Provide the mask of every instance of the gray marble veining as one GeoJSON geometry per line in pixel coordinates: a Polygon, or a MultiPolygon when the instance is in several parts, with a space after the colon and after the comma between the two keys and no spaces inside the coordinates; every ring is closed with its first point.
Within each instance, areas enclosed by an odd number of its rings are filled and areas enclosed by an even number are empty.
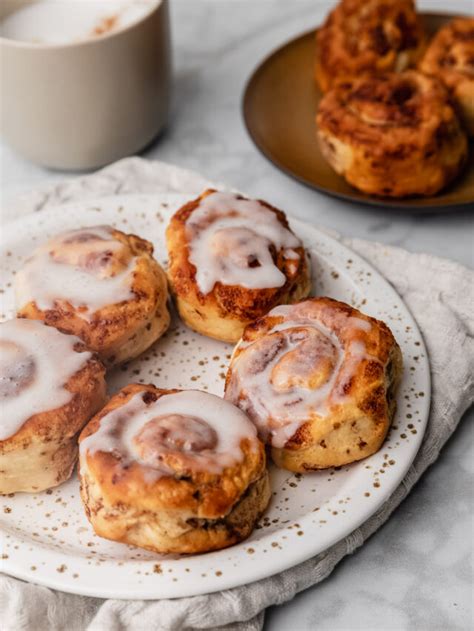
{"type": "MultiPolygon", "coordinates": [[[[278,45],[321,21],[329,5],[311,0],[172,0],[175,82],[173,115],[167,131],[141,154],[197,170],[214,180],[226,182],[250,194],[264,198],[299,218],[334,229],[343,234],[377,240],[414,251],[423,251],[451,258],[469,266],[474,262],[472,219],[469,211],[418,215],[352,205],[322,195],[299,184],[277,170],[254,147],[245,130],[240,111],[243,88],[248,77],[260,60],[278,45]]],[[[467,629],[473,627],[472,566],[472,484],[474,455],[472,422],[474,415],[471,410],[436,463],[386,525],[353,556],[346,559],[324,583],[298,596],[292,602],[267,612],[266,631],[409,629],[419,631],[467,629]]],[[[24,161],[0,143],[0,177],[3,204],[25,190],[71,175],[48,171],[24,161]]],[[[450,2],[449,10],[468,13],[473,8],[470,0],[450,2]]],[[[424,9],[447,10],[446,2],[418,2],[424,9]]]]}

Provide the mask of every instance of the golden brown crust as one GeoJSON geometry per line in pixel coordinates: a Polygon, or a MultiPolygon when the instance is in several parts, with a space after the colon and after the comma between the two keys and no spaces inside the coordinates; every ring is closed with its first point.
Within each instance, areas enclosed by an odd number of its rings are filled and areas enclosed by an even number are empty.
{"type": "MultiPolygon", "coordinates": [[[[200,201],[216,191],[208,189],[198,198],[185,204],[172,218],[166,232],[169,260],[168,275],[171,287],[180,315],[186,324],[200,333],[224,341],[234,343],[240,338],[243,330],[248,323],[264,314],[275,305],[295,302],[307,296],[311,287],[310,272],[303,247],[294,248],[299,256],[298,265],[292,260],[284,258],[283,251],[272,252],[272,257],[277,267],[286,277],[286,283],[280,287],[261,289],[251,289],[236,285],[227,285],[217,282],[211,292],[206,294],[201,293],[196,282],[196,268],[189,260],[189,249],[186,231],[186,222],[193,212],[198,208],[200,201]]],[[[290,230],[288,222],[284,213],[260,199],[260,204],[275,214],[282,226],[290,230]]]]}
{"type": "Polygon", "coordinates": [[[321,100],[316,120],[318,139],[324,156],[335,170],[346,178],[349,183],[366,193],[382,196],[395,197],[435,194],[455,178],[465,163],[467,156],[467,140],[445,90],[437,81],[413,70],[402,73],[347,81],[330,90],[321,100]]]}
{"type": "Polygon", "coordinates": [[[435,77],[442,81],[452,96],[466,130],[470,136],[474,136],[474,18],[456,18],[438,31],[430,43],[419,67],[422,72],[435,77]]]}
{"type": "Polygon", "coordinates": [[[317,32],[316,79],[324,93],[339,81],[367,75],[374,75],[392,71],[399,72],[415,64],[424,48],[425,38],[423,27],[412,0],[342,0],[329,15],[325,23],[317,32]]]}
{"type": "MultiPolygon", "coordinates": [[[[81,494],[87,515],[96,532],[101,536],[160,552],[194,553],[222,548],[233,544],[249,535],[266,506],[270,496],[264,448],[258,441],[250,444],[244,439],[241,444],[244,460],[226,468],[222,473],[190,469],[178,474],[152,478],[137,460],[125,463],[123,454],[100,451],[81,451],[81,494]]],[[[121,408],[137,393],[142,393],[146,405],[152,404],[164,395],[180,391],[158,389],[152,385],[130,384],[114,396],[83,430],[79,442],[96,433],[103,417],[113,410],[121,408]]]]}
{"type": "MultiPolygon", "coordinates": [[[[246,328],[242,342],[235,349],[226,379],[226,398],[243,409],[258,426],[272,447],[272,458],[278,466],[298,472],[344,465],[364,458],[376,452],[383,443],[395,411],[394,393],[402,375],[402,358],[400,349],[388,327],[382,322],[370,317],[347,305],[329,298],[312,298],[292,307],[290,316],[269,315],[258,320],[246,328]],[[239,374],[241,359],[247,356],[251,361],[248,365],[257,375],[266,368],[269,360],[273,361],[268,383],[272,389],[265,395],[272,398],[281,392],[278,385],[283,377],[296,383],[303,378],[306,385],[287,391],[296,406],[313,392],[331,383],[330,389],[323,393],[324,401],[318,403],[318,409],[308,406],[306,420],[297,413],[301,421],[283,445],[276,447],[272,438],[272,428],[280,429],[283,417],[267,414],[262,420],[260,404],[245,375],[239,374]],[[311,365],[300,370],[305,357],[293,354],[300,351],[308,356],[311,350],[296,347],[296,352],[284,339],[291,329],[278,330],[278,325],[288,321],[299,323],[290,325],[294,332],[298,327],[298,335],[314,322],[336,336],[344,354],[342,363],[331,362],[331,355],[319,349],[313,357],[311,365]],[[264,357],[266,345],[261,344],[271,338],[278,344],[278,354],[264,357]],[[360,358],[353,359],[362,347],[365,351],[360,358]]],[[[288,413],[288,401],[283,409],[273,408],[277,414],[288,413]]],[[[306,338],[301,336],[302,344],[306,338]]]]}
{"type": "MultiPolygon", "coordinates": [[[[168,291],[165,273],[153,257],[153,247],[151,243],[133,234],[126,234],[113,228],[111,236],[125,246],[117,257],[113,257],[108,269],[110,276],[117,272],[123,263],[122,257],[137,257],[131,290],[133,295],[131,299],[106,306],[95,312],[89,320],[81,316],[81,307],[76,307],[65,301],[57,300],[53,309],[40,309],[35,301],[21,306],[17,312],[18,317],[41,320],[65,333],[73,334],[81,338],[89,348],[96,352],[106,365],[113,365],[127,361],[139,355],[163,334],[169,325],[170,318],[167,306],[168,291]]],[[[68,255],[68,247],[64,247],[65,255],[68,255]]]]}
{"type": "Polygon", "coordinates": [[[269,474],[265,470],[261,478],[251,484],[244,495],[224,517],[212,519],[189,517],[177,518],[166,510],[159,516],[153,511],[128,509],[126,505],[117,504],[113,506],[104,505],[101,489],[96,480],[87,474],[81,479],[81,494],[88,518],[98,535],[108,539],[162,553],[193,554],[217,550],[233,545],[247,538],[252,532],[259,517],[263,514],[270,498],[269,474]]]}
{"type": "MultiPolygon", "coordinates": [[[[105,368],[97,357],[93,355],[84,366],[65,383],[64,388],[73,395],[71,401],[61,407],[36,414],[30,417],[14,435],[0,442],[0,494],[22,491],[38,492],[62,483],[70,477],[77,459],[77,440],[78,434],[91,417],[104,405],[106,398],[105,368]]],[[[75,348],[78,352],[85,350],[84,344],[77,344],[75,348]]]]}

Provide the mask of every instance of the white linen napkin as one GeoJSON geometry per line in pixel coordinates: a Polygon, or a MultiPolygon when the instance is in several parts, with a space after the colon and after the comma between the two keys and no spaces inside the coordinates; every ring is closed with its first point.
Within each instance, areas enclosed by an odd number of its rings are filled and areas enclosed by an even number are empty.
{"type": "MultiPolygon", "coordinates": [[[[83,631],[141,631],[146,628],[158,631],[205,629],[245,631],[256,631],[262,628],[265,608],[291,599],[297,593],[325,579],[344,556],[353,552],[386,521],[392,512],[408,494],[421,475],[437,458],[442,447],[454,431],[463,413],[474,402],[474,321],[472,316],[473,272],[451,261],[424,254],[412,254],[402,249],[356,239],[342,240],[375,266],[392,284],[405,301],[418,323],[428,349],[432,372],[432,399],[430,419],[421,449],[402,483],[376,514],[350,535],[323,553],[289,570],[258,582],[218,593],[174,600],[146,601],[102,600],[66,594],[0,575],[0,617],[3,631],[83,631]]],[[[46,187],[27,196],[3,212],[3,221],[62,203],[107,195],[131,193],[178,192],[197,194],[210,183],[197,174],[162,163],[130,157],[94,174],[46,187]]]]}

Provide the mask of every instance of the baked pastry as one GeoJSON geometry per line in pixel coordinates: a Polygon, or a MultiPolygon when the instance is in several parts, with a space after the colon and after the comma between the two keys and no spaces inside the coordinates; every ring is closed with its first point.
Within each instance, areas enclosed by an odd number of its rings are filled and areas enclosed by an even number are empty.
{"type": "Polygon", "coordinates": [[[334,10],[329,14],[325,23],[317,32],[316,75],[317,81],[324,92],[339,81],[367,75],[373,75],[389,72],[400,72],[416,64],[425,47],[425,37],[421,19],[417,14],[413,0],[341,0],[334,10]]]}
{"type": "Polygon", "coordinates": [[[403,372],[401,351],[387,325],[347,305],[329,298],[313,298],[294,305],[276,307],[267,315],[248,326],[232,357],[226,380],[225,398],[241,408],[255,424],[262,439],[271,446],[273,459],[278,466],[297,472],[343,465],[365,458],[378,450],[384,441],[395,411],[395,390],[403,372]]]}
{"type": "Polygon", "coordinates": [[[239,339],[246,325],[278,304],[294,302],[309,295],[311,282],[309,266],[302,243],[291,231],[284,213],[262,201],[250,200],[236,194],[207,190],[199,198],[188,203],[178,210],[172,218],[166,232],[169,257],[168,275],[179,313],[186,324],[200,333],[221,340],[234,343],[239,339]]]}
{"type": "Polygon", "coordinates": [[[1,410],[0,433],[0,494],[6,494],[20,491],[37,492],[58,485],[69,478],[77,458],[77,435],[87,422],[105,403],[105,370],[101,363],[84,345],[77,337],[64,334],[37,321],[14,319],[0,324],[0,394],[1,410]]]}
{"type": "Polygon", "coordinates": [[[353,186],[368,194],[397,198],[420,195],[434,195],[455,178],[462,168],[467,158],[467,139],[443,86],[436,80],[414,70],[380,77],[363,78],[341,83],[326,94],[321,101],[317,115],[317,134],[322,153],[332,167],[353,186]]]}
{"type": "Polygon", "coordinates": [[[466,130],[470,136],[474,136],[474,17],[456,18],[438,31],[432,40],[419,66],[422,72],[436,77],[444,83],[451,95],[458,109],[459,114],[466,130]]]}
{"type": "Polygon", "coordinates": [[[122,389],[86,427],[80,436],[80,467],[81,495],[88,518],[98,535],[158,552],[193,553],[223,548],[242,540],[250,534],[269,501],[270,493],[263,446],[257,437],[255,427],[239,409],[215,395],[199,391],[159,390],[152,385],[132,384],[122,389]]]}
{"type": "Polygon", "coordinates": [[[81,338],[89,348],[97,352],[106,365],[112,365],[132,359],[140,354],[162,335],[169,325],[170,318],[167,306],[167,285],[165,273],[153,257],[153,245],[133,234],[126,234],[109,226],[94,226],[66,232],[55,237],[33,253],[16,277],[15,291],[19,317],[42,320],[64,332],[74,334],[81,338]]]}

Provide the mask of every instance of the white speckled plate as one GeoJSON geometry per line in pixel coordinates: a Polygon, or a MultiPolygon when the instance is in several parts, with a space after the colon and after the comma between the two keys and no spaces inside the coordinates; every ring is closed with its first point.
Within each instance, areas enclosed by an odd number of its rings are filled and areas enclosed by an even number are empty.
{"type": "MultiPolygon", "coordinates": [[[[351,532],[376,512],[403,479],[420,446],[428,417],[430,394],[429,366],[424,345],[416,324],[399,296],[373,268],[337,241],[309,225],[293,221],[293,228],[304,240],[313,260],[314,292],[344,300],[389,324],[401,346],[405,360],[405,374],[398,398],[398,411],[391,431],[382,449],[372,457],[355,465],[303,475],[294,475],[271,466],[273,497],[269,508],[251,537],[243,543],[222,551],[194,556],[160,556],[135,548],[110,542],[95,536],[82,510],[76,477],[58,488],[35,495],[17,494],[0,498],[0,569],[16,577],[65,591],[98,597],[149,599],[182,597],[225,589],[255,581],[286,569],[323,551],[351,532]]],[[[74,204],[43,211],[9,225],[3,231],[0,246],[1,285],[0,290],[0,312],[2,320],[13,315],[13,275],[34,247],[60,230],[90,225],[109,223],[123,230],[135,232],[154,242],[157,259],[165,264],[164,230],[169,217],[186,199],[181,195],[135,196],[101,198],[97,203],[74,204]]],[[[222,395],[224,377],[231,351],[230,346],[198,335],[189,330],[175,317],[167,334],[139,359],[109,374],[110,392],[132,381],[153,382],[160,387],[201,388],[222,395]]]]}

